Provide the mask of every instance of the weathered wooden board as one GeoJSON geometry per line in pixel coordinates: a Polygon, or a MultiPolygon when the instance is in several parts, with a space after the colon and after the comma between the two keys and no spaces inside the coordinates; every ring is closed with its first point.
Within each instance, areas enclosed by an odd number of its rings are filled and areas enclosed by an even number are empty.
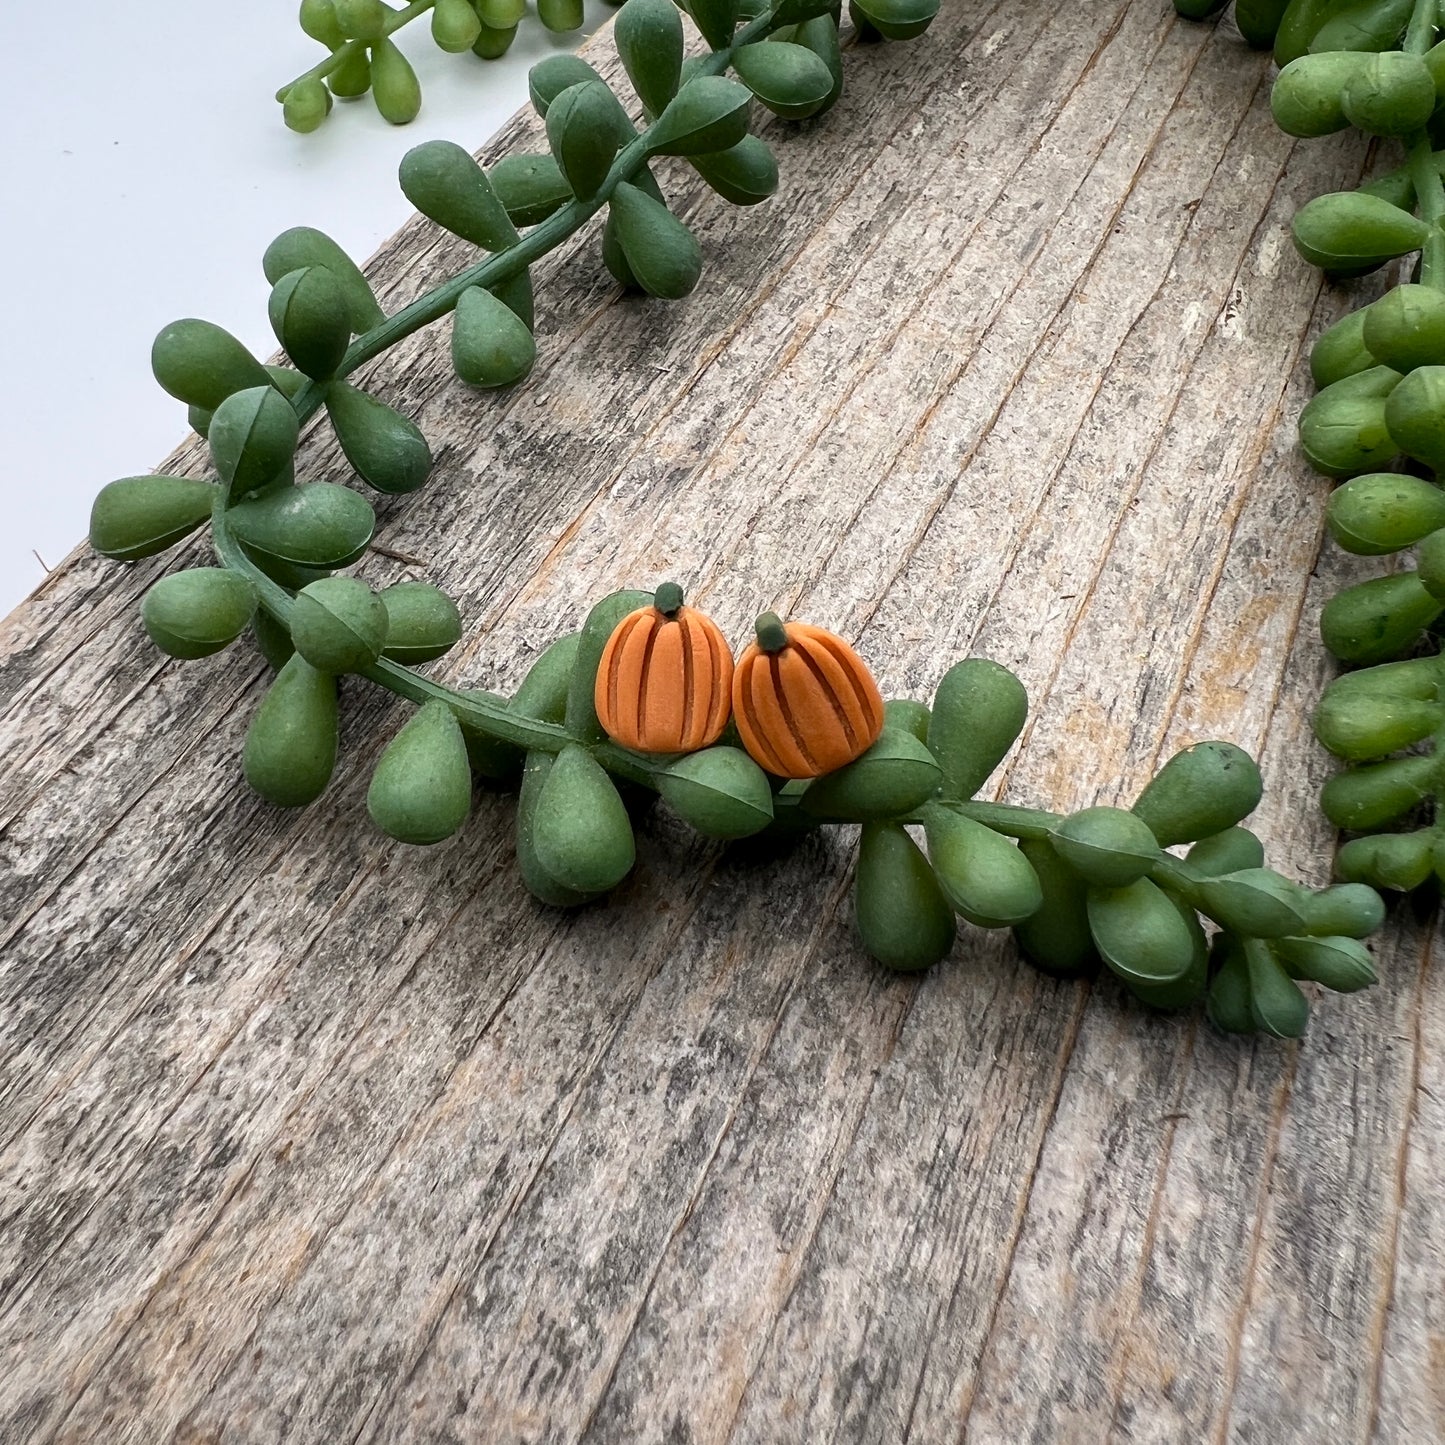
{"type": "MultiPolygon", "coordinates": [[[[78,552],[0,630],[0,1439],[81,1441],[1421,1441],[1445,1438],[1445,1011],[1429,919],[1398,919],[1378,946],[1384,986],[1352,999],[1323,998],[1303,1047],[1222,1039],[1196,1019],[1153,1016],[1110,985],[1057,984],[1020,966],[1005,939],[970,932],[949,962],[919,981],[883,976],[850,937],[847,837],[764,863],[699,843],[659,812],[642,832],[638,873],[609,904],[564,918],[531,903],[510,867],[511,800],[484,796],[462,839],[427,853],[388,845],[364,821],[367,768],[403,709],[348,687],[344,775],[321,806],[285,817],[246,794],[238,746],[265,675],[246,648],[200,664],[165,663],[142,638],[135,602],[168,560],[126,569],[78,552]]],[[[1293,146],[1270,122],[1267,65],[1228,28],[1178,23],[1163,0],[1091,0],[1069,7],[953,0],[924,41],[848,53],[848,96],[821,121],[768,128],[784,166],[780,197],[752,214],[722,206],[675,168],[664,179],[701,235],[709,271],[697,295],[673,307],[618,298],[587,236],[538,268],[543,365],[514,395],[479,398],[448,379],[442,334],[417,336],[372,375],[441,445],[433,488],[391,506],[367,577],[430,576],[457,594],[473,631],[445,675],[503,688],[604,589],[679,577],[737,637],[764,606],[815,618],[857,639],[891,693],[926,696],[952,660],[974,651],[1015,666],[1032,690],[1036,719],[997,782],[1012,800],[1066,807],[1130,797],[1167,749],[1215,735],[1262,751],[1269,789],[1262,827],[1284,865],[1321,880],[1332,842],[1311,801],[1326,768],[1304,721],[1327,670],[1313,635],[1319,605],[1356,565],[1319,545],[1324,488],[1290,452],[1309,339],[1343,309],[1287,245],[1291,209],[1370,162],[1350,139],[1293,146]]],[[[459,265],[464,248],[419,223],[400,232],[371,268],[393,306],[459,265]]],[[[520,116],[488,153],[538,142],[538,123],[520,116]]],[[[306,468],[336,475],[334,444],[315,435],[306,468]]],[[[166,465],[201,468],[195,444],[166,465]]],[[[590,53],[617,71],[606,34],[590,53]]]]}

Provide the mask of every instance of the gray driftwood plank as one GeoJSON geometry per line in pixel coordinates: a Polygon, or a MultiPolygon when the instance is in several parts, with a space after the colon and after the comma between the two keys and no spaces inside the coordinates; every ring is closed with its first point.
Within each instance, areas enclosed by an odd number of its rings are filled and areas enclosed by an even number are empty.
{"type": "MultiPolygon", "coordinates": [[[[1441,990],[1430,919],[1399,919],[1377,945],[1383,987],[1321,1006],[1303,1047],[1220,1039],[1198,1020],[1156,1017],[1109,985],[1058,984],[1020,966],[1006,939],[968,931],[950,961],[919,981],[883,976],[851,939],[848,838],[811,839],[790,856],[758,861],[699,842],[658,809],[641,833],[639,870],[609,903],[566,918],[531,903],[510,867],[511,800],[483,795],[462,838],[425,854],[387,844],[364,821],[367,768],[404,709],[350,685],[343,773],[323,804],[292,818],[248,797],[236,760],[265,669],[244,647],[202,664],[165,663],[142,638],[135,603],[172,558],[124,569],[78,552],[0,629],[0,1440],[113,1441],[1420,1441],[1445,1437],[1445,1128],[1441,990]]],[[[1260,824],[1282,866],[1321,881],[1333,842],[1312,801],[1326,768],[1306,721],[1327,669],[1314,638],[1319,607],[1360,565],[1319,545],[1324,488],[1290,450],[1310,340],[1348,305],[1295,259],[1286,226],[1300,200],[1358,178],[1370,158],[1348,139],[1293,147],[1270,122],[1267,65],[1228,28],[1181,24],[1159,0],[1094,0],[1069,8],[953,0],[922,42],[851,51],[845,101],[820,122],[767,128],[784,168],[779,198],[753,214],[729,209],[671,165],[661,178],[701,237],[709,268],[696,296],[670,307],[619,298],[586,236],[537,268],[542,364],[512,395],[478,398],[448,378],[444,334],[422,333],[377,365],[372,381],[423,423],[441,459],[430,491],[389,505],[367,577],[431,576],[456,594],[473,629],[442,675],[506,688],[609,587],[679,577],[737,637],[766,605],[812,617],[857,639],[891,693],[926,697],[950,662],[973,651],[1016,667],[1035,701],[1030,730],[995,782],[1002,796],[1063,807],[1127,799],[1174,747],[1215,735],[1261,750],[1269,788],[1260,824]]],[[[389,307],[457,268],[466,248],[413,221],[371,263],[389,307]]],[[[539,145],[539,123],[522,115],[483,154],[539,145]]],[[[335,474],[336,447],[322,432],[307,440],[306,470],[335,474]]],[[[606,33],[589,50],[609,76],[621,73],[606,33]]],[[[202,470],[194,441],[165,465],[202,470]]]]}

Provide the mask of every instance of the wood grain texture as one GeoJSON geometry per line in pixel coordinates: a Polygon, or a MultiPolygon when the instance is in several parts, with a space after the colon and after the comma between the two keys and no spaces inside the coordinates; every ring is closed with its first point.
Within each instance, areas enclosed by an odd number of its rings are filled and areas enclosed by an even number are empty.
{"type": "MultiPolygon", "coordinates": [[[[1399,917],[1375,945],[1383,986],[1346,1000],[1324,995],[1303,1046],[1220,1038],[1198,1019],[1156,1016],[1110,984],[1060,984],[1022,967],[1004,938],[968,930],[949,962],[911,981],[871,967],[850,934],[850,837],[815,838],[770,861],[704,844],[657,809],[639,833],[639,869],[608,903],[563,917],[531,902],[511,867],[512,800],[483,794],[462,837],[427,852],[387,844],[365,822],[368,767],[407,709],[360,685],[345,684],[344,766],[324,802],[294,817],[259,804],[239,780],[239,745],[266,671],[244,646],[197,664],[167,663],[143,639],[136,601],[173,557],[123,568],[79,551],[0,629],[0,1440],[186,1442],[1424,1441],[1445,1438],[1445,1015],[1432,919],[1399,917]]],[[[1327,769],[1306,722],[1328,670],[1315,636],[1322,601],[1368,566],[1319,546],[1325,489],[1291,450],[1310,339],[1360,297],[1323,289],[1287,243],[1292,209],[1374,164],[1354,139],[1292,145],[1270,121],[1267,64],[1228,27],[1179,23],[1161,0],[1092,0],[1067,8],[952,0],[923,41],[848,51],[848,93],[827,118],[765,129],[782,161],[782,192],[760,211],[731,210],[670,163],[660,178],[701,239],[708,270],[697,294],[674,306],[620,298],[587,233],[538,266],[540,366],[507,396],[474,395],[449,377],[444,326],[413,337],[371,368],[370,383],[422,423],[440,460],[425,494],[387,503],[368,579],[428,576],[457,596],[471,631],[438,675],[510,689],[542,647],[607,589],[678,577],[736,639],[764,607],[818,620],[858,644],[891,695],[927,696],[951,662],[973,651],[1019,670],[1035,713],[995,787],[1014,801],[1064,807],[1129,799],[1169,750],[1215,735],[1260,751],[1269,787],[1259,823],[1280,866],[1321,881],[1333,842],[1312,801],[1327,769]]],[[[370,265],[388,310],[465,264],[466,246],[414,221],[370,265]]],[[[344,476],[332,438],[313,428],[302,470],[344,476]]],[[[540,124],[521,115],[482,154],[539,146],[540,124]]],[[[609,76],[621,74],[605,32],[588,51],[609,76]]],[[[204,470],[194,441],[166,469],[204,470]]]]}

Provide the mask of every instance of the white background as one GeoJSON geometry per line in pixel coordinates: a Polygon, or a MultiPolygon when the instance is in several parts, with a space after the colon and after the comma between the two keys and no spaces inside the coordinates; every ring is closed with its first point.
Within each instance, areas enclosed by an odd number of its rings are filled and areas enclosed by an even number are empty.
{"type": "MultiPolygon", "coordinates": [[[[162,393],[149,374],[150,341],[167,321],[190,314],[218,322],[263,357],[273,351],[260,258],[270,238],[293,224],[317,225],[362,261],[411,213],[395,182],[397,162],[410,146],[439,135],[476,149],[526,100],[526,70],[546,53],[579,45],[583,33],[552,36],[529,13],[505,59],[491,63],[437,51],[422,17],[396,36],[418,71],[425,97],[419,119],[401,128],[382,122],[369,97],[337,106],[319,131],[303,137],[284,129],[274,91],[326,53],[296,26],[296,0],[117,5],[113,0],[69,0],[68,5],[5,6],[7,138],[0,160],[0,193],[5,199],[0,251],[5,336],[0,366],[7,446],[0,467],[0,616],[22,599],[85,534],[92,496],[109,479],[148,472],[187,432],[184,406],[162,393]]],[[[588,0],[586,32],[612,12],[598,0],[588,0]]]]}

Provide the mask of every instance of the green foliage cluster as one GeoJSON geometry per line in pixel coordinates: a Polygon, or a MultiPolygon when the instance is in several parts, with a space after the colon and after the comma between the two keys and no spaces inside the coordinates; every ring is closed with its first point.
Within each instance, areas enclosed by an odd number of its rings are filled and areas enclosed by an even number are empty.
{"type": "MultiPolygon", "coordinates": [[[[302,134],[316,130],[331,113],[334,99],[353,100],[369,93],[380,114],[392,124],[405,124],[417,117],[423,97],[416,72],[392,36],[412,22],[428,16],[431,39],[441,51],[458,54],[470,53],[484,60],[496,59],[507,52],[529,8],[525,0],[415,0],[399,9],[378,0],[300,0],[299,23],[305,35],[327,48],[328,57],[277,91],[286,125],[302,134]]],[[[583,24],[583,0],[536,0],[536,17],[547,30],[562,33],[578,30],[583,24]]]]}
{"type": "MultiPolygon", "coordinates": [[[[300,0],[299,23],[305,35],[327,48],[326,58],[282,87],[276,94],[286,125],[300,133],[314,132],[331,114],[335,99],[349,100],[370,94],[380,114],[392,124],[408,124],[419,113],[423,94],[414,69],[392,37],[405,26],[429,15],[431,40],[444,52],[497,60],[508,51],[529,9],[527,0],[414,0],[399,9],[380,0],[300,0]]],[[[770,6],[721,0],[699,0],[682,6],[714,51],[730,46],[737,23],[770,16],[776,23],[765,38],[799,48],[776,50],[751,43],[734,47],[733,65],[739,78],[762,103],[788,119],[802,119],[830,106],[841,92],[842,76],[837,43],[837,3],[821,6],[808,0],[770,6]]],[[[670,3],[633,15],[618,32],[618,44],[627,48],[629,77],[650,117],[659,113],[667,98],[668,74],[675,91],[683,58],[676,7],[670,3]]],[[[905,41],[923,33],[937,12],[938,0],[850,0],[850,15],[861,39],[905,41]]],[[[536,20],[555,34],[577,31],[584,24],[584,0],[535,0],[536,20]]]]}
{"type": "MultiPolygon", "coordinates": [[[[1332,279],[1348,279],[1399,263],[1401,282],[1369,304],[1350,312],[1318,338],[1309,357],[1316,393],[1299,416],[1300,447],[1314,469],[1341,482],[1326,507],[1330,535],[1348,553],[1397,559],[1392,571],[1341,590],[1323,609],[1320,632],[1331,654],[1354,669],[1329,685],[1313,718],[1317,739],[1348,767],[1328,782],[1320,801],[1331,822],[1354,836],[1338,852],[1338,875],[1385,889],[1408,890],[1445,877],[1445,826],[1437,807],[1445,781],[1445,690],[1439,635],[1445,609],[1445,265],[1445,44],[1439,0],[1269,0],[1249,6],[1238,0],[1235,19],[1251,44],[1271,46],[1280,69],[1270,97],[1276,122],[1290,135],[1310,139],[1353,128],[1404,150],[1403,164],[1358,189],[1318,196],[1295,213],[1291,228],[1298,253],[1332,279]]],[[[1182,14],[1201,12],[1176,0],[1182,14]]]]}
{"type": "MultiPolygon", "coordinates": [[[[978,799],[1027,722],[1027,696],[1013,673],[980,658],[950,668],[930,702],[891,700],[878,741],[846,767],[807,782],[769,776],[729,732],[716,745],[675,757],[632,753],[605,737],[593,701],[603,648],[620,620],[655,595],[628,589],[600,600],[575,631],[544,649],[513,697],[449,688],[421,672],[461,639],[458,607],[434,584],[411,580],[377,590],[346,570],[366,555],[377,519],[361,490],[296,474],[300,426],[324,412],[356,477],[378,493],[411,493],[429,478],[432,454],[416,424],[348,377],[420,326],[446,324],[456,376],[477,389],[511,387],[535,364],[530,264],[599,215],[601,261],[621,285],[667,300],[686,296],[699,281],[703,254],[650,168],[656,157],[682,157],[727,201],[748,206],[771,195],[779,179],[771,149],[749,129],[754,103],[794,121],[835,104],[842,86],[837,11],[825,0],[784,0],[764,12],[732,0],[690,0],[688,12],[709,51],[687,59],[685,25],[673,0],[628,0],[617,16],[616,43],[644,118],[640,127],[598,72],[571,55],[545,60],[530,73],[531,100],[546,126],[547,150],[483,168],[460,146],[428,141],[402,160],[400,185],[419,211],[479,251],[475,264],[389,317],[354,263],[323,232],[301,227],[276,238],[264,255],[271,325],[291,365],[268,368],[219,326],[189,318],[164,327],[153,346],[153,373],[207,438],[215,477],[137,476],[109,484],[94,502],[90,541],[104,555],[127,563],[165,551],[208,524],[217,563],[166,574],[145,595],[141,620],[157,647],[182,660],[213,655],[249,631],[275,672],[244,742],[244,777],[272,805],[299,808],[322,796],[338,767],[339,676],[361,676],[414,702],[417,709],[380,755],[369,780],[368,811],[382,832],[409,845],[434,845],[463,828],[476,784],[518,787],[516,846],[521,877],[543,903],[569,908],[606,895],[635,863],[634,814],[655,796],[706,838],[785,843],[826,825],[860,826],[854,909],[863,945],[890,970],[924,970],[949,953],[959,925],[1012,930],[1026,958],[1057,977],[1110,973],[1147,1005],[1180,1010],[1203,1000],[1219,1028],[1294,1038],[1304,1031],[1310,1007],[1299,980],[1346,992],[1375,981],[1365,938],[1384,917],[1378,894],[1357,882],[1312,892],[1265,866],[1261,841],[1242,824],[1262,795],[1255,762],[1229,742],[1204,742],[1169,759],[1129,810],[1096,806],[1068,816],[978,799]]],[[[378,45],[409,10],[308,0],[302,15],[318,38],[369,49],[374,84],[378,45]]],[[[906,40],[926,29],[939,0],[854,0],[854,23],[866,38],[906,40]]],[[[1435,701],[1401,673],[1395,694],[1434,716],[1435,701]]],[[[471,29],[456,6],[458,45],[471,29]]]]}

